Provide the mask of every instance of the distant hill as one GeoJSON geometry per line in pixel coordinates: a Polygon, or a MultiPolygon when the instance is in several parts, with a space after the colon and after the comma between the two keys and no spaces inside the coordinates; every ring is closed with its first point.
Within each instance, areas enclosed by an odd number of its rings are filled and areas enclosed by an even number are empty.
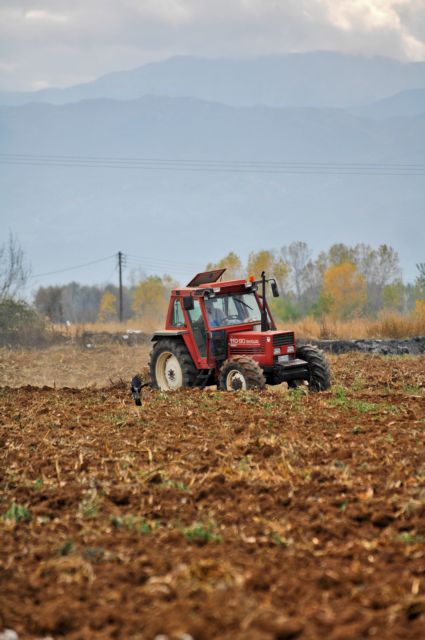
{"type": "MultiPolygon", "coordinates": [[[[249,250],[282,246],[298,238],[306,241],[316,250],[329,247],[333,242],[391,244],[398,250],[411,278],[415,263],[423,260],[424,178],[419,176],[359,175],[355,163],[422,162],[425,155],[425,116],[400,117],[395,125],[391,119],[378,120],[340,109],[236,107],[190,98],[148,96],[134,101],[90,100],[62,106],[39,104],[0,107],[1,154],[54,155],[58,157],[37,167],[29,157],[25,166],[2,156],[0,178],[2,229],[14,228],[24,247],[31,247],[30,257],[37,273],[84,262],[121,250],[142,257],[147,270],[168,271],[185,280],[194,270],[163,265],[162,260],[203,265],[233,250],[246,256],[249,250]],[[242,174],[232,166],[204,171],[201,164],[186,171],[180,167],[146,170],[130,168],[71,167],[59,156],[186,159],[196,163],[205,160],[291,163],[288,172],[264,171],[260,168],[242,174]],[[296,162],[318,162],[307,174],[299,175],[296,162]],[[351,175],[339,175],[338,163],[352,163],[351,175]],[[328,162],[337,163],[331,174],[325,167],[328,162]]],[[[103,263],[81,273],[53,276],[42,282],[64,282],[73,277],[83,282],[104,281],[116,273],[105,273],[103,263]]]]}
{"type": "Polygon", "coordinates": [[[104,98],[127,100],[149,95],[177,97],[191,97],[237,106],[245,106],[259,104],[274,106],[317,107],[354,107],[370,103],[403,91],[414,89],[425,89],[425,63],[404,63],[381,57],[370,58],[331,52],[313,52],[245,59],[210,59],[191,57],[177,57],[155,63],[151,63],[135,69],[107,74],[92,82],[63,89],[49,89],[28,93],[16,93],[0,92],[0,104],[16,105],[31,102],[45,102],[60,104],[82,100],[104,98]]]}
{"type": "Polygon", "coordinates": [[[357,113],[370,117],[379,118],[407,117],[425,115],[425,89],[411,89],[413,90],[404,91],[366,106],[358,109],[357,113]]]}
{"type": "Polygon", "coordinates": [[[235,107],[189,98],[146,96],[138,100],[122,101],[99,99],[58,106],[46,104],[31,104],[14,107],[0,107],[0,125],[2,129],[2,153],[65,154],[84,156],[98,155],[111,157],[161,157],[230,160],[356,162],[385,162],[423,159],[425,148],[423,125],[414,118],[407,118],[396,128],[385,122],[378,123],[340,109],[249,107],[235,107]]]}

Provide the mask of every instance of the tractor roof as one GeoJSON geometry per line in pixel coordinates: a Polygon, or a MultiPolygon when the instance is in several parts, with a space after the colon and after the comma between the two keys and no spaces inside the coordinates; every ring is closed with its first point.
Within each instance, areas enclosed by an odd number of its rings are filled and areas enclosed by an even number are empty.
{"type": "Polygon", "coordinates": [[[199,273],[188,283],[187,287],[199,287],[199,285],[216,283],[223,274],[227,268],[218,269],[199,273]]]}
{"type": "Polygon", "coordinates": [[[179,287],[174,290],[173,293],[179,295],[184,295],[187,291],[187,296],[194,290],[212,289],[210,288],[232,291],[239,291],[247,289],[247,281],[244,279],[238,279],[226,281],[219,281],[226,269],[224,268],[205,272],[199,273],[190,281],[186,287],[179,287]]]}

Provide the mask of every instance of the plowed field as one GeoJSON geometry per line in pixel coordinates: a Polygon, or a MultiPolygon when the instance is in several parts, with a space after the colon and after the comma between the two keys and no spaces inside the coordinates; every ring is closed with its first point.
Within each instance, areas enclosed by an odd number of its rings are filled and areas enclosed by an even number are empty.
{"type": "Polygon", "coordinates": [[[141,409],[133,406],[127,387],[117,384],[103,388],[2,387],[0,391],[0,629],[15,629],[20,638],[169,640],[248,640],[396,638],[416,640],[425,636],[425,358],[352,355],[331,358],[334,386],[330,392],[308,395],[276,388],[260,392],[220,393],[214,390],[188,390],[167,395],[145,390],[141,409]]]}

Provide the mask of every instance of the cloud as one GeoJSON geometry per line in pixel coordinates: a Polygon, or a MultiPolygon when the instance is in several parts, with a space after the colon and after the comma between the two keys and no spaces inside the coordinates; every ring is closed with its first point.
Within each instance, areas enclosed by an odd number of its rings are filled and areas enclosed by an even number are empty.
{"type": "Polygon", "coordinates": [[[109,71],[135,67],[143,63],[178,54],[238,57],[315,50],[335,50],[373,55],[383,55],[406,60],[425,60],[425,3],[421,0],[270,0],[93,0],[13,0],[2,0],[0,11],[0,88],[19,89],[52,85],[62,86],[91,79],[109,71]]]}
{"type": "Polygon", "coordinates": [[[52,13],[48,11],[42,10],[28,10],[24,15],[26,20],[35,20],[41,22],[55,22],[53,23],[68,22],[68,16],[63,14],[52,13]]]}

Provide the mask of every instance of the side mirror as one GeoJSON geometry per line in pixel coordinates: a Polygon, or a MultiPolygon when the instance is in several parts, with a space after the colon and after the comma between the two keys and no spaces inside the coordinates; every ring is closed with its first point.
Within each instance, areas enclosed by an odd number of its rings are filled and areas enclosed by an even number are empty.
{"type": "Polygon", "coordinates": [[[273,297],[279,297],[280,294],[279,293],[278,287],[276,281],[273,280],[271,283],[271,285],[272,293],[273,297]]]}
{"type": "Polygon", "coordinates": [[[192,296],[184,296],[183,299],[183,306],[184,310],[189,311],[193,310],[194,308],[194,301],[192,296]]]}

